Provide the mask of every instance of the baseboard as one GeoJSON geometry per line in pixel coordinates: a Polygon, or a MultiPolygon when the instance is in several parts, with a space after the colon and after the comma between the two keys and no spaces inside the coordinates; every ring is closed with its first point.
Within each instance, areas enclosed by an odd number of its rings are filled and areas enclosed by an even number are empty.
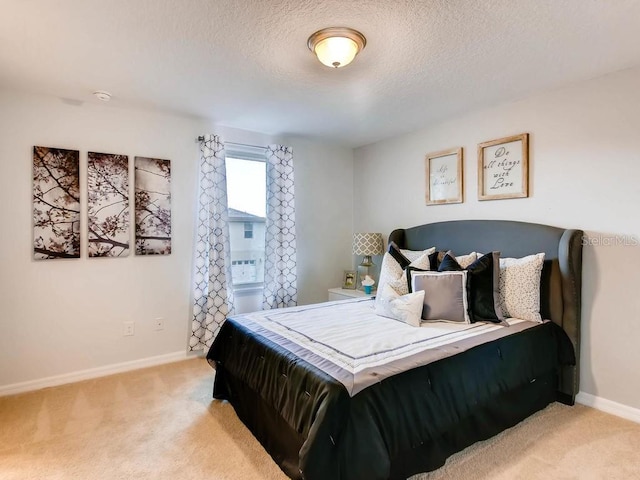
{"type": "Polygon", "coordinates": [[[576,397],[576,402],[629,420],[640,423],[640,409],[621,404],[610,400],[580,391],[576,397]]]}
{"type": "Polygon", "coordinates": [[[184,360],[192,356],[185,351],[177,352],[120,363],[58,375],[30,381],[0,386],[0,396],[11,395],[74,382],[96,378],[118,373],[184,360]]]}

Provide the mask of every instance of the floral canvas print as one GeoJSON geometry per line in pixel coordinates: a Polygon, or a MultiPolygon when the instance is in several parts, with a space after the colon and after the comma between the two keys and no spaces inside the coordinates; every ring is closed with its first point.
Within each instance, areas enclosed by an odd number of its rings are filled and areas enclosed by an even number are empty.
{"type": "Polygon", "coordinates": [[[89,152],[87,168],[88,190],[88,252],[90,257],[124,257],[128,255],[130,246],[129,231],[129,185],[128,156],[89,152]]]}
{"type": "Polygon", "coordinates": [[[171,196],[170,192],[171,164],[169,160],[141,157],[135,157],[135,199],[136,231],[135,235],[136,247],[136,255],[165,255],[171,253],[171,196]]]}
{"type": "Polygon", "coordinates": [[[35,146],[33,153],[33,212],[34,244],[34,259],[80,258],[80,209],[79,176],[79,151],[47,147],[35,146]]]}

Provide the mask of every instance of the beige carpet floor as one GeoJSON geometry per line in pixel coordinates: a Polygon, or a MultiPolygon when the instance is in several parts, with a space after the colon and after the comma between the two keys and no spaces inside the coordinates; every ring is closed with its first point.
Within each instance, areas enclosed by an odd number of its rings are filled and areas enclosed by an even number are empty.
{"type": "MultiPolygon", "coordinates": [[[[283,480],[287,478],[238,419],[229,403],[211,400],[213,371],[201,358],[14,396],[0,398],[0,480],[49,480],[76,479],[99,480],[144,479],[283,480]]],[[[465,479],[495,480],[572,479],[640,479],[640,425],[582,406],[570,407],[554,404],[515,427],[485,442],[481,442],[455,455],[440,470],[411,478],[418,480],[465,479]]]]}

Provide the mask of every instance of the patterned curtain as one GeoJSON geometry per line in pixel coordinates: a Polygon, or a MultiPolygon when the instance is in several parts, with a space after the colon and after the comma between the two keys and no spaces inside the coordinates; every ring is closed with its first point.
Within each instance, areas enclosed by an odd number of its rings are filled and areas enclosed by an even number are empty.
{"type": "Polygon", "coordinates": [[[200,147],[201,151],[199,187],[199,203],[194,268],[194,307],[192,325],[192,333],[189,343],[189,350],[201,350],[209,347],[227,316],[233,313],[233,290],[227,287],[227,280],[231,280],[231,272],[225,156],[224,145],[220,138],[214,135],[205,135],[200,147]]]}
{"type": "Polygon", "coordinates": [[[270,145],[267,149],[267,192],[265,277],[263,295],[263,309],[269,309],[293,306],[297,305],[296,245],[295,228],[294,183],[293,157],[291,148],[279,145],[270,145]]]}

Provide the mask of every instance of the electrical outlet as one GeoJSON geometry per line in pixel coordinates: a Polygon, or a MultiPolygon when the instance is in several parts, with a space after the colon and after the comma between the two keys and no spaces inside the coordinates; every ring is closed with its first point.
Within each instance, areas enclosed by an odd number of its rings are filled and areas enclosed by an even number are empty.
{"type": "Polygon", "coordinates": [[[135,325],[133,321],[126,321],[124,322],[123,323],[123,336],[133,336],[135,332],[135,325]]]}
{"type": "Polygon", "coordinates": [[[159,331],[164,329],[164,318],[160,317],[156,318],[155,319],[155,330],[159,331]]]}

